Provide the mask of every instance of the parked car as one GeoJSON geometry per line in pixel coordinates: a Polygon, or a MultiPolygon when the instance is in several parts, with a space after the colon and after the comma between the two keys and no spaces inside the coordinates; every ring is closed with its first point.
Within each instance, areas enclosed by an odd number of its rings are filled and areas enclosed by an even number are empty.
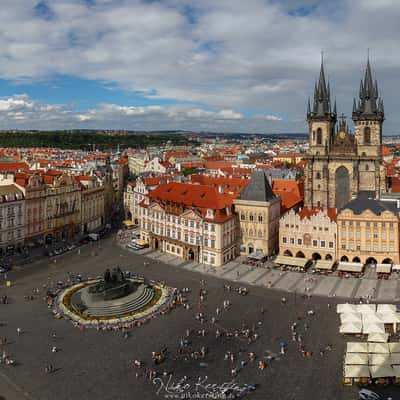
{"type": "Polygon", "coordinates": [[[88,240],[84,238],[85,239],[81,239],[79,242],[80,245],[85,245],[89,243],[89,241],[88,240]]]}
{"type": "Polygon", "coordinates": [[[362,400],[380,400],[381,398],[381,396],[374,392],[370,390],[364,388],[359,391],[359,399],[362,400]]]}
{"type": "Polygon", "coordinates": [[[133,243],[130,243],[125,246],[128,248],[134,250],[138,250],[140,249],[137,245],[133,243]]]}
{"type": "Polygon", "coordinates": [[[88,234],[88,240],[91,241],[98,241],[100,237],[100,235],[96,233],[92,233],[88,234]]]}

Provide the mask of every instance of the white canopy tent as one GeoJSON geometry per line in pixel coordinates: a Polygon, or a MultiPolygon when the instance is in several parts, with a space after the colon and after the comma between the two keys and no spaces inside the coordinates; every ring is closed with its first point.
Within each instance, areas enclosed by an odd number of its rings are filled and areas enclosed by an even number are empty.
{"type": "Polygon", "coordinates": [[[368,343],[364,342],[348,342],[347,345],[347,353],[368,353],[368,343]]]}
{"type": "Polygon", "coordinates": [[[392,304],[378,304],[377,307],[377,312],[380,313],[395,313],[397,312],[397,308],[396,305],[392,304]]]}
{"type": "Polygon", "coordinates": [[[367,353],[346,353],[345,358],[345,365],[368,365],[369,360],[368,355],[367,353]]]}
{"type": "Polygon", "coordinates": [[[338,304],[337,307],[337,312],[338,314],[345,313],[358,313],[358,309],[356,305],[348,303],[343,303],[345,304],[338,304]]]}
{"type": "Polygon", "coordinates": [[[356,304],[357,312],[358,312],[362,314],[368,314],[375,313],[376,311],[376,304],[358,304],[357,306],[356,304]]]}
{"type": "Polygon", "coordinates": [[[362,328],[362,332],[363,334],[380,333],[385,333],[385,328],[383,323],[369,323],[367,324],[363,324],[362,328]]]}
{"type": "Polygon", "coordinates": [[[400,353],[391,353],[391,364],[394,365],[400,365],[400,353]]]}
{"type": "Polygon", "coordinates": [[[349,322],[362,322],[362,315],[358,313],[341,313],[340,315],[340,319],[342,324],[349,322]]]}
{"type": "Polygon", "coordinates": [[[388,343],[369,343],[367,344],[368,348],[368,352],[370,353],[374,353],[385,354],[389,353],[389,347],[388,343]]]}
{"type": "Polygon", "coordinates": [[[335,262],[332,260],[317,260],[314,266],[313,265],[313,269],[320,270],[332,270],[335,262]]]}
{"type": "Polygon", "coordinates": [[[344,370],[344,378],[369,378],[370,376],[370,370],[368,366],[362,365],[345,365],[344,370]]]}
{"type": "Polygon", "coordinates": [[[388,341],[389,335],[390,334],[384,333],[370,333],[368,336],[368,342],[385,343],[388,341]]]}
{"type": "Polygon", "coordinates": [[[389,349],[391,353],[400,353],[400,342],[396,342],[392,343],[388,343],[389,349]]]}
{"type": "Polygon", "coordinates": [[[376,272],[379,273],[385,273],[390,274],[392,269],[392,265],[390,264],[377,264],[376,267],[376,272]]]}
{"type": "Polygon", "coordinates": [[[395,375],[393,368],[389,365],[384,364],[386,365],[374,365],[369,367],[371,376],[373,378],[383,378],[394,377],[395,375]]]}
{"type": "Polygon", "coordinates": [[[355,321],[351,322],[347,322],[342,324],[339,328],[339,332],[342,334],[361,334],[363,329],[362,322],[360,321],[355,321]]]}
{"type": "Polygon", "coordinates": [[[361,263],[345,262],[339,262],[337,270],[340,271],[344,272],[348,272],[361,273],[363,270],[364,266],[365,265],[361,263]]]}
{"type": "Polygon", "coordinates": [[[304,258],[297,257],[283,256],[278,255],[275,259],[274,262],[277,264],[291,266],[300,268],[304,269],[308,263],[309,261],[308,259],[304,258]]]}
{"type": "Polygon", "coordinates": [[[369,353],[368,356],[369,365],[390,365],[391,363],[391,361],[390,354],[381,354],[369,353]]]}

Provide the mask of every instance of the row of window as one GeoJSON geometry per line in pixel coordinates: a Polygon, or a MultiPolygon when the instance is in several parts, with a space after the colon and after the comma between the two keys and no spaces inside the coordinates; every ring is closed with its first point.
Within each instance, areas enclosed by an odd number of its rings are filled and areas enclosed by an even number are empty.
{"type": "MultiPolygon", "coordinates": [[[[330,249],[334,248],[334,242],[332,241],[318,240],[314,239],[313,241],[312,239],[312,247],[319,248],[330,248],[330,249]]],[[[286,244],[290,243],[291,245],[295,245],[295,244],[299,246],[306,245],[303,240],[302,238],[296,238],[298,239],[292,238],[282,237],[282,243],[286,244]]]]}
{"type": "MultiPolygon", "coordinates": [[[[377,239],[382,238],[380,239],[386,240],[388,235],[386,231],[382,231],[380,235],[378,234],[380,233],[376,232],[371,233],[370,231],[366,231],[365,234],[366,239],[377,239]]],[[[358,239],[362,238],[361,237],[361,231],[357,230],[355,231],[355,237],[358,239]]],[[[394,232],[390,230],[389,235],[389,239],[393,240],[394,238],[394,232]]],[[[341,234],[342,238],[346,238],[347,236],[347,232],[342,230],[341,234]]],[[[351,238],[354,236],[354,232],[353,231],[349,231],[349,233],[348,237],[351,238]]]]}
{"type": "MultiPolygon", "coordinates": [[[[341,245],[341,249],[344,250],[368,251],[371,251],[371,245],[370,243],[366,243],[364,248],[359,243],[355,245],[351,242],[346,245],[346,243],[342,243],[341,245]]],[[[374,252],[385,252],[389,250],[390,252],[394,252],[395,248],[394,243],[390,243],[388,248],[386,243],[382,243],[380,247],[378,243],[373,243],[373,244],[372,248],[374,252]]]]}
{"type": "MultiPolygon", "coordinates": [[[[250,212],[248,219],[250,222],[254,222],[257,221],[258,223],[262,223],[263,221],[263,216],[261,215],[254,215],[251,213],[250,212]]],[[[240,220],[242,221],[246,221],[246,215],[243,213],[241,213],[240,216],[240,220]]]]}
{"type": "Polygon", "coordinates": [[[382,222],[374,222],[372,223],[368,221],[369,222],[364,222],[356,221],[353,225],[353,221],[341,221],[341,226],[344,227],[348,226],[350,227],[354,225],[358,227],[363,226],[368,227],[372,227],[376,228],[380,227],[385,228],[388,224],[389,228],[393,228],[394,227],[394,223],[392,222],[388,223],[382,222]]]}
{"type": "MultiPolygon", "coordinates": [[[[327,227],[321,227],[321,226],[317,228],[316,226],[313,226],[313,230],[315,231],[319,230],[317,231],[323,231],[328,232],[329,230],[329,228],[327,227]]],[[[288,225],[290,224],[285,224],[285,227],[288,228],[295,229],[293,228],[298,229],[299,229],[299,226],[297,225],[292,224],[288,225]]]]}

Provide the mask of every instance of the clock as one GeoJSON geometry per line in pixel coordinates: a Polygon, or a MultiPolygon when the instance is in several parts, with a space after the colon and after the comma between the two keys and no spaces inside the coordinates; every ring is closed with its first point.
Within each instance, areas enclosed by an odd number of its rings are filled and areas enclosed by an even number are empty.
{"type": "Polygon", "coordinates": [[[346,136],[346,133],[343,131],[342,130],[339,134],[339,138],[343,140],[346,136]]]}

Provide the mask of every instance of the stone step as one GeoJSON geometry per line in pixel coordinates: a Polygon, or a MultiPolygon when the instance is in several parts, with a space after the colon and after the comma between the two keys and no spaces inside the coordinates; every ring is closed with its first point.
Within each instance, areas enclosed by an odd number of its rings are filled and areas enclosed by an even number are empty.
{"type": "Polygon", "coordinates": [[[135,311],[141,308],[147,304],[153,299],[154,293],[150,288],[144,291],[142,296],[124,304],[112,307],[98,307],[96,308],[90,307],[84,311],[86,315],[95,316],[108,316],[124,314],[135,311]]]}

